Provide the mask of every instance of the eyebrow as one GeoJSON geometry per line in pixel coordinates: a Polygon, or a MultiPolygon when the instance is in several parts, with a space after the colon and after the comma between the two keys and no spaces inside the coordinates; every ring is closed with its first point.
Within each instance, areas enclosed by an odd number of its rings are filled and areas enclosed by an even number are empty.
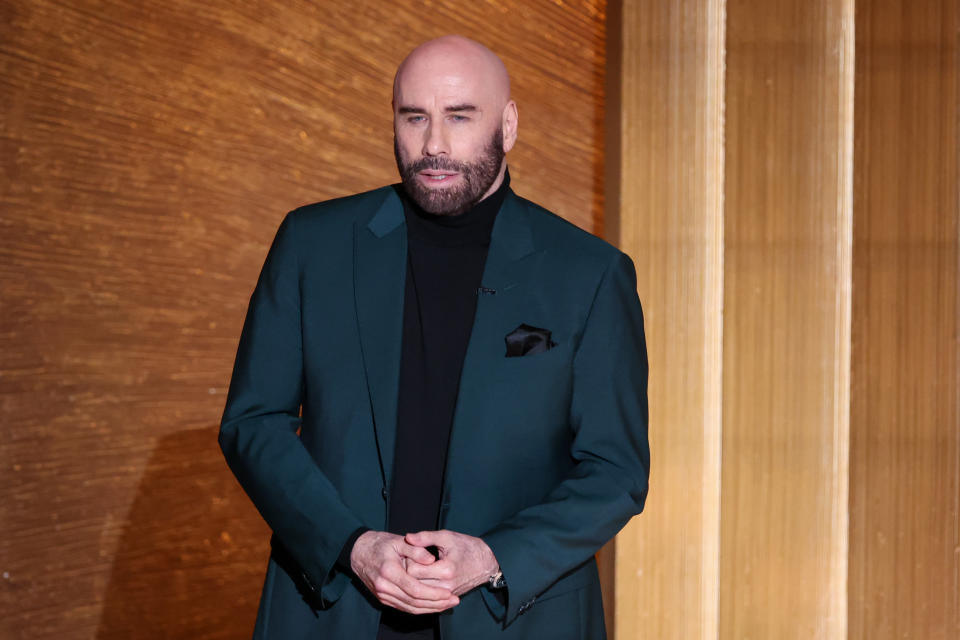
{"type": "MultiPolygon", "coordinates": [[[[475,105],[467,103],[445,107],[443,111],[446,113],[457,112],[475,112],[479,110],[475,105]]],[[[418,107],[408,106],[402,106],[398,108],[398,114],[417,114],[426,115],[427,113],[426,109],[418,107]]]]}

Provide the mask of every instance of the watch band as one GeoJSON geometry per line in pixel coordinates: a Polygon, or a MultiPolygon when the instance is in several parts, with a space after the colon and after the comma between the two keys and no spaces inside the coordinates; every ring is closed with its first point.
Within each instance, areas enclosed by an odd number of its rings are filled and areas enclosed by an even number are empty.
{"type": "Polygon", "coordinates": [[[505,587],[506,583],[501,570],[498,570],[497,572],[489,577],[488,583],[491,588],[495,589],[499,589],[505,587]]]}

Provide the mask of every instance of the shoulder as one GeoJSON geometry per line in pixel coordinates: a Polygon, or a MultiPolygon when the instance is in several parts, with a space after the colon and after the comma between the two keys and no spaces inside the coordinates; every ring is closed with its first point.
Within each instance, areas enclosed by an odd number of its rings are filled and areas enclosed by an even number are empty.
{"type": "Polygon", "coordinates": [[[370,191],[301,206],[288,212],[280,224],[272,244],[270,254],[276,256],[275,260],[294,260],[303,266],[308,260],[312,266],[317,260],[344,260],[349,256],[343,252],[353,246],[354,228],[360,224],[364,224],[392,198],[399,200],[393,188],[387,186],[370,191]]]}
{"type": "Polygon", "coordinates": [[[390,198],[396,198],[394,187],[388,185],[373,190],[301,206],[288,213],[283,224],[295,226],[302,232],[320,229],[329,230],[341,226],[352,227],[354,223],[365,222],[390,198]]]}
{"type": "Polygon", "coordinates": [[[536,203],[516,195],[511,195],[525,211],[531,230],[536,249],[541,250],[553,260],[561,261],[579,270],[586,269],[591,272],[597,269],[603,271],[612,264],[631,260],[628,256],[607,241],[588,232],[536,203]]]}

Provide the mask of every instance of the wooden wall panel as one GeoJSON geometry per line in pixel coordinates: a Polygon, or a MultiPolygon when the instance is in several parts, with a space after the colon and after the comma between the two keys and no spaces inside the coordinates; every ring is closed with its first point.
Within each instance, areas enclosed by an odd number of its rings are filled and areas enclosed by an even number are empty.
{"type": "Polygon", "coordinates": [[[851,430],[850,638],[876,640],[899,638],[942,640],[960,638],[960,411],[960,347],[958,341],[960,196],[958,192],[958,44],[960,21],[956,0],[879,0],[857,3],[854,288],[851,430]]]}
{"type": "Polygon", "coordinates": [[[847,462],[849,371],[850,219],[853,0],[728,0],[727,33],[722,473],[719,636],[724,639],[761,638],[843,638],[846,632],[847,462]]]}
{"type": "Polygon", "coordinates": [[[651,356],[652,479],[648,513],[619,536],[616,545],[616,627],[619,637],[818,638],[960,638],[960,191],[958,165],[960,10],[954,0],[856,2],[849,0],[801,0],[645,3],[623,2],[615,79],[607,97],[622,106],[614,121],[608,225],[638,264],[651,356]],[[710,539],[719,541],[719,588],[710,592],[710,539]],[[702,28],[726,7],[725,45],[702,28]],[[725,129],[724,158],[704,154],[712,134],[725,129]],[[709,87],[725,82],[725,99],[711,102],[709,87]],[[708,479],[718,468],[722,480],[719,500],[708,479]],[[722,397],[711,400],[712,381],[722,374],[722,397]],[[710,617],[709,594],[719,597],[719,620],[710,617]],[[712,346],[709,333],[722,327],[722,351],[712,346]],[[722,459],[709,440],[722,434],[722,459]],[[723,299],[722,324],[712,295],[723,299]]]}
{"type": "Polygon", "coordinates": [[[616,539],[616,637],[620,640],[634,638],[685,639],[716,638],[719,522],[722,258],[723,227],[722,202],[723,4],[722,0],[679,0],[672,2],[636,1],[623,2],[618,71],[621,107],[613,131],[618,137],[617,192],[610,200],[617,210],[620,247],[634,258],[638,274],[638,289],[643,303],[651,373],[649,392],[652,469],[646,514],[634,520],[616,539]]]}
{"type": "Polygon", "coordinates": [[[515,189],[587,228],[602,232],[602,139],[605,2],[564,3],[490,0],[464,7],[450,3],[357,1],[232,3],[15,0],[0,4],[0,355],[0,638],[234,638],[248,635],[265,564],[267,531],[221,461],[215,436],[244,310],[271,237],[284,212],[300,204],[375,187],[395,180],[389,103],[393,70],[407,50],[422,40],[453,31],[476,37],[500,52],[512,73],[521,117],[519,145],[510,157],[515,189]]]}

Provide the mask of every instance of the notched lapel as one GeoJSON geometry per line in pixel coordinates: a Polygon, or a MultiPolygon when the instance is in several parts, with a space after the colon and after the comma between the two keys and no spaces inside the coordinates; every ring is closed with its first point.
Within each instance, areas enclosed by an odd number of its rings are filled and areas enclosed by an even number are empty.
{"type": "Polygon", "coordinates": [[[523,261],[535,252],[532,234],[525,206],[512,192],[508,191],[507,195],[494,223],[490,244],[482,278],[482,286],[500,293],[514,288],[518,282],[518,277],[524,273],[523,261]]]}
{"type": "MultiPolygon", "coordinates": [[[[447,470],[458,467],[456,458],[470,453],[459,442],[470,442],[469,433],[477,429],[483,429],[484,404],[487,400],[484,390],[493,375],[493,367],[503,359],[503,336],[517,324],[509,325],[514,311],[523,304],[523,297],[529,293],[544,253],[535,249],[526,207],[512,192],[509,192],[495,221],[482,280],[482,288],[496,293],[480,295],[461,375],[448,455],[447,470]]],[[[447,474],[444,485],[444,505],[449,501],[451,477],[447,474]]],[[[460,468],[472,468],[465,459],[460,468]]]]}
{"type": "Polygon", "coordinates": [[[406,269],[407,245],[402,205],[397,193],[390,191],[385,201],[367,223],[359,222],[354,226],[354,287],[357,319],[365,371],[384,486],[388,486],[393,461],[402,335],[402,317],[406,269]]]}

